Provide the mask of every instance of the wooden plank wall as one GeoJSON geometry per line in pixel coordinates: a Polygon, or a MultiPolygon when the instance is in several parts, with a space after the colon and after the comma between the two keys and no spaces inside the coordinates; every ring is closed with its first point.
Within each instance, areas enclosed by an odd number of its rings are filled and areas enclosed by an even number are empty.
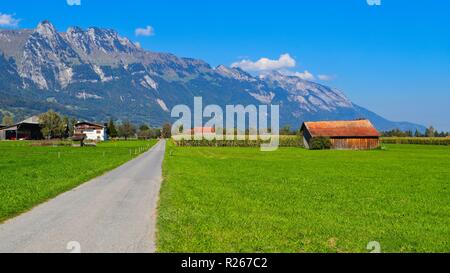
{"type": "Polygon", "coordinates": [[[375,149],[379,147],[380,145],[380,140],[377,138],[331,138],[332,148],[332,149],[355,150],[362,150],[375,149]]]}

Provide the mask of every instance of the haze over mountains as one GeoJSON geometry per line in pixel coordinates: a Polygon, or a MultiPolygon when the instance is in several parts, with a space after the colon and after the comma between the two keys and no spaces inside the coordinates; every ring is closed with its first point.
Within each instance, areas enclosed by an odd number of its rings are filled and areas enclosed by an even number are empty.
{"type": "Polygon", "coordinates": [[[272,72],[259,76],[254,76],[238,68],[232,68],[222,65],[215,68],[200,60],[179,57],[166,53],[148,52],[111,29],[89,28],[85,30],[75,27],[70,28],[65,32],[58,32],[50,22],[44,20],[35,29],[7,30],[0,30],[0,112],[12,112],[18,119],[52,109],[64,114],[82,119],[96,121],[106,121],[110,118],[154,125],[159,125],[170,120],[170,109],[177,104],[193,105],[193,96],[202,96],[204,104],[217,104],[223,106],[229,104],[255,105],[264,104],[280,104],[281,124],[298,128],[303,121],[318,120],[350,120],[360,118],[369,118],[379,130],[388,130],[398,128],[404,130],[424,130],[423,126],[405,122],[392,122],[351,102],[342,92],[326,86],[276,72],[272,72]]]}

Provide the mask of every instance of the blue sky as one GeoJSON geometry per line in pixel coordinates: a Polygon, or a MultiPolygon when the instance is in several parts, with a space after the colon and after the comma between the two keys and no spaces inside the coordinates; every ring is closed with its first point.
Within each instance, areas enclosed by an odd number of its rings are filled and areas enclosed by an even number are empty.
{"type": "Polygon", "coordinates": [[[169,52],[181,56],[203,59],[213,65],[238,63],[246,59],[247,68],[258,69],[261,57],[271,60],[269,67],[284,69],[340,89],[355,102],[392,120],[417,122],[426,125],[433,125],[442,130],[450,130],[450,1],[434,0],[381,0],[381,6],[369,6],[366,0],[319,0],[233,1],[203,1],[81,0],[80,5],[76,5],[79,0],[71,0],[75,5],[68,5],[68,0],[0,0],[0,27],[18,28],[34,28],[40,20],[49,19],[61,32],[73,25],[84,27],[95,26],[117,29],[122,35],[140,43],[147,50],[169,52]],[[286,58],[278,60],[283,53],[286,58]]]}

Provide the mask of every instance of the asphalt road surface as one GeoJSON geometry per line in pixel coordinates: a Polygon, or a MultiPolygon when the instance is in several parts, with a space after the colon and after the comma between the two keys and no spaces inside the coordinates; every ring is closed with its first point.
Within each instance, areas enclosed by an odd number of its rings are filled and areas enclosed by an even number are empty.
{"type": "Polygon", "coordinates": [[[94,179],[71,191],[65,193],[50,201],[45,203],[22,215],[8,221],[0,226],[0,253],[69,253],[73,252],[92,253],[151,253],[155,251],[156,212],[162,176],[162,165],[165,149],[165,142],[161,141],[149,151],[135,159],[100,177],[94,179]]]}

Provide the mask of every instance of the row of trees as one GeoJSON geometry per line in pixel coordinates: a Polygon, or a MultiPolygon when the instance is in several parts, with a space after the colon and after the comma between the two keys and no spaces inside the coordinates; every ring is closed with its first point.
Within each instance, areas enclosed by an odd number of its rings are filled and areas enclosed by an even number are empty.
{"type": "MultiPolygon", "coordinates": [[[[105,123],[109,137],[112,138],[122,138],[127,139],[131,138],[148,139],[161,138],[171,138],[171,125],[168,123],[164,125],[162,129],[158,128],[153,128],[147,124],[143,124],[138,127],[129,121],[125,121],[117,125],[112,118],[108,123],[105,123]]],[[[41,132],[45,138],[68,138],[72,136],[74,127],[77,122],[76,118],[63,117],[51,110],[45,113],[44,113],[39,116],[41,124],[41,132]]],[[[409,131],[404,131],[397,129],[382,132],[382,136],[387,137],[450,137],[450,132],[438,132],[432,125],[423,133],[417,130],[415,132],[409,131]]],[[[295,135],[299,134],[299,130],[292,130],[290,125],[280,128],[280,135],[295,135]]],[[[14,120],[12,116],[8,114],[4,114],[2,120],[3,125],[9,126],[14,124],[14,120]]]]}
{"type": "MultiPolygon", "coordinates": [[[[104,124],[106,128],[108,136],[111,138],[121,138],[128,139],[132,138],[147,139],[151,139],[160,138],[161,136],[170,138],[171,125],[167,124],[161,129],[157,128],[153,128],[146,124],[143,124],[138,127],[129,121],[125,121],[117,125],[112,118],[109,122],[104,124]]],[[[40,115],[39,117],[41,125],[41,131],[44,137],[48,139],[61,138],[68,138],[73,136],[75,126],[78,122],[75,118],[63,117],[51,110],[40,115]]]]}
{"type": "Polygon", "coordinates": [[[417,130],[414,132],[410,131],[412,130],[403,131],[399,129],[395,129],[390,131],[386,131],[382,132],[382,136],[385,137],[446,137],[450,136],[450,132],[439,132],[432,126],[428,127],[425,132],[426,133],[422,133],[417,130]]]}
{"type": "Polygon", "coordinates": [[[114,138],[123,138],[127,139],[132,138],[147,139],[151,139],[160,138],[162,135],[161,129],[157,128],[153,128],[147,125],[148,124],[143,124],[138,127],[129,121],[123,122],[117,126],[116,126],[114,121],[111,118],[109,122],[106,126],[109,137],[114,138]]]}

